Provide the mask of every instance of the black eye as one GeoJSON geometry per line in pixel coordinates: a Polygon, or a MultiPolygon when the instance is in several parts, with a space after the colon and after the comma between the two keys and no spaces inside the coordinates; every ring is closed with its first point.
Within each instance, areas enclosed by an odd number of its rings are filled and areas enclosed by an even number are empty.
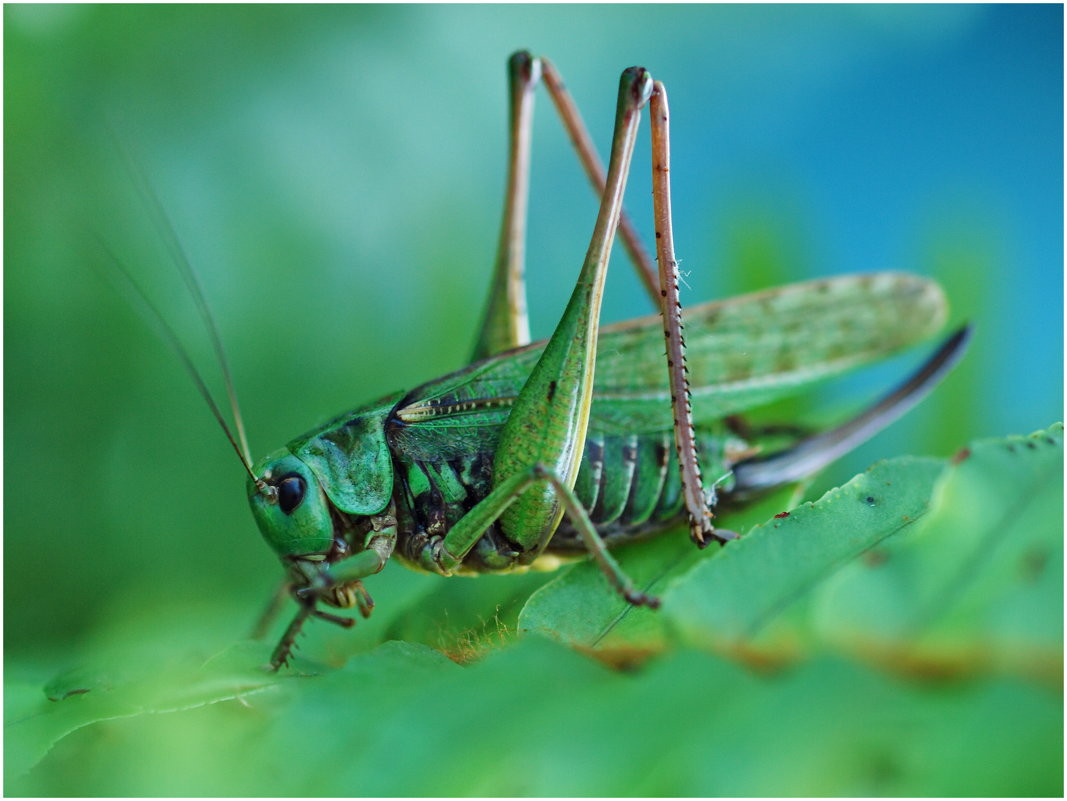
{"type": "Polygon", "coordinates": [[[283,478],[277,485],[279,506],[286,515],[291,514],[304,498],[306,487],[304,479],[298,475],[291,475],[283,478]]]}

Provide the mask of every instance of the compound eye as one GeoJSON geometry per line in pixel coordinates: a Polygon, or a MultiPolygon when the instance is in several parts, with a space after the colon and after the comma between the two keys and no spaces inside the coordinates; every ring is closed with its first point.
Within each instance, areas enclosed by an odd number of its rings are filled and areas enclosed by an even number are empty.
{"type": "Polygon", "coordinates": [[[278,501],[281,511],[289,516],[302,501],[306,491],[306,483],[300,475],[291,475],[283,478],[277,483],[278,501]]]}

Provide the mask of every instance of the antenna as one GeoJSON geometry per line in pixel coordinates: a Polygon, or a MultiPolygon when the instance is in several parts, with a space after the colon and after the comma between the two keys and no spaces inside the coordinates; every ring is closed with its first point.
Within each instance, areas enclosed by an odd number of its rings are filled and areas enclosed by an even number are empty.
{"type": "MultiPolygon", "coordinates": [[[[109,126],[124,165],[142,199],[146,202],[152,222],[162,237],[169,253],[191,294],[208,331],[222,374],[241,448],[239,454],[250,473],[252,460],[230,369],[216,324],[197,276],[162,205],[148,180],[145,172],[134,156],[132,147],[121,139],[113,127],[109,126]]],[[[173,331],[149,302],[156,318],[166,326],[172,345],[178,345],[173,331]]],[[[111,253],[112,257],[139,294],[147,303],[147,299],[125,269],[111,253]]],[[[178,346],[179,354],[188,364],[188,354],[178,346]]],[[[198,383],[203,383],[194,371],[198,383]]],[[[212,401],[212,410],[218,410],[212,401]]]]}
{"type": "Polygon", "coordinates": [[[191,357],[179,340],[174,330],[167,322],[132,275],[125,265],[109,247],[97,236],[97,242],[110,259],[112,268],[124,279],[126,292],[132,298],[131,302],[158,334],[176,353],[221,427],[245,469],[256,484],[261,485],[262,481],[256,477],[252,469],[251,461],[242,452],[224,419],[205,382],[193,363],[191,357]]]}

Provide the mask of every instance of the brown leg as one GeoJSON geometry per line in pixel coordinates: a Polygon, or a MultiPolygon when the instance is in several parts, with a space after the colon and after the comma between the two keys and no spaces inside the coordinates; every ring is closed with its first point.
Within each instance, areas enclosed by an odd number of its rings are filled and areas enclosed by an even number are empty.
{"type": "MultiPolygon", "coordinates": [[[[542,58],[541,63],[544,82],[593,188],[598,196],[603,196],[606,184],[605,172],[594,145],[573,98],[567,90],[561,76],[549,59],[542,58]]],[[[659,307],[659,284],[656,270],[653,266],[650,258],[625,210],[620,213],[618,232],[643,284],[654,304],[659,307]]]]}
{"type": "Polygon", "coordinates": [[[697,455],[688,377],[685,361],[685,348],[678,287],[679,275],[674,251],[670,199],[669,113],[665,88],[661,82],[655,81],[649,104],[651,121],[653,176],[653,198],[661,308],[663,316],[676,443],[685,504],[690,519],[691,537],[698,546],[705,547],[712,538],[722,541],[736,537],[732,532],[717,532],[711,522],[713,515],[706,501],[697,455]]]}

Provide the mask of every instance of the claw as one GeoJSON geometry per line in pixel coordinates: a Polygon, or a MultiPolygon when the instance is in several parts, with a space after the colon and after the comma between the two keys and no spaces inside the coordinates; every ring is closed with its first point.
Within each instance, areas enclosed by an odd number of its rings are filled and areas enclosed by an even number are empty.
{"type": "Polygon", "coordinates": [[[314,616],[318,618],[341,626],[345,628],[350,628],[355,625],[356,621],[350,618],[346,618],[316,609],[313,613],[314,616]]]}
{"type": "Polygon", "coordinates": [[[646,606],[652,609],[658,609],[660,605],[660,601],[658,597],[649,595],[635,590],[629,590],[624,593],[625,600],[629,603],[635,606],[646,606]]]}

